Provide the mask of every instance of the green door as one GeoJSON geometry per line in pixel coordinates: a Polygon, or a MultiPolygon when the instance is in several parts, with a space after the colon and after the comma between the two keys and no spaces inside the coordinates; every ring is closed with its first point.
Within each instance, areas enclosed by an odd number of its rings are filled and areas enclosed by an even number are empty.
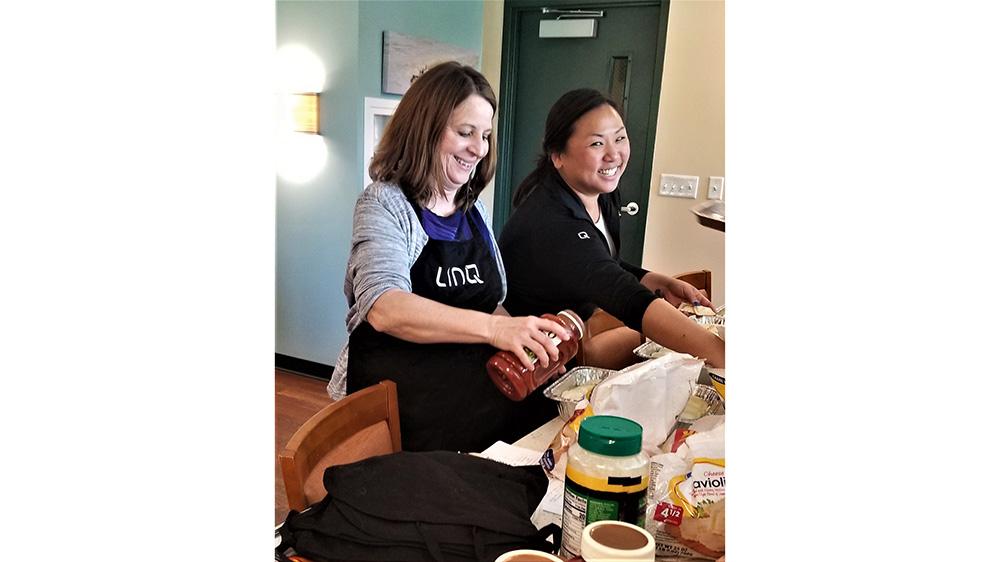
{"type": "Polygon", "coordinates": [[[641,265],[651,171],[651,163],[664,51],[668,5],[667,1],[572,2],[525,0],[507,0],[505,7],[499,119],[500,148],[494,200],[494,226],[499,233],[511,212],[510,200],[518,184],[534,167],[540,152],[545,119],[553,103],[564,93],[575,88],[589,87],[608,92],[622,104],[631,147],[628,167],[619,185],[623,205],[634,203],[635,215],[622,213],[622,258],[631,263],[641,265]],[[604,12],[597,19],[597,36],[584,38],[539,38],[539,21],[557,18],[575,10],[604,12]]]}

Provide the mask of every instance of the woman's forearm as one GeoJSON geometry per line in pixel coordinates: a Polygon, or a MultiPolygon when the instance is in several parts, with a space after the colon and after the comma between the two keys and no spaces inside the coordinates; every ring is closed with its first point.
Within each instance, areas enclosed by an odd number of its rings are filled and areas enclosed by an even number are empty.
{"type": "Polygon", "coordinates": [[[649,272],[639,281],[646,287],[659,297],[666,299],[672,306],[677,307],[686,302],[693,304],[697,303],[715,309],[705,293],[686,282],[679,280],[675,278],[654,272],[649,272]]]}
{"type": "Polygon", "coordinates": [[[640,279],[640,283],[648,288],[655,293],[657,289],[666,290],[669,286],[670,278],[665,275],[656,272],[650,271],[640,279]]]}
{"type": "Polygon", "coordinates": [[[658,299],[650,304],[643,317],[642,326],[644,335],[661,345],[671,350],[692,355],[703,359],[711,366],[718,368],[725,368],[725,341],[696,323],[664,300],[658,299]]]}
{"type": "Polygon", "coordinates": [[[414,343],[484,343],[512,353],[529,369],[535,368],[529,352],[534,354],[543,368],[559,358],[558,341],[571,338],[569,330],[553,320],[531,316],[523,317],[511,317],[506,314],[490,314],[445,305],[399,289],[391,289],[379,296],[368,313],[367,320],[377,331],[414,343]],[[553,339],[549,334],[555,334],[558,339],[553,339]]]}
{"type": "Polygon", "coordinates": [[[452,307],[402,290],[391,289],[381,295],[372,306],[367,317],[368,322],[378,331],[413,343],[489,343],[489,314],[476,311],[452,307]]]}

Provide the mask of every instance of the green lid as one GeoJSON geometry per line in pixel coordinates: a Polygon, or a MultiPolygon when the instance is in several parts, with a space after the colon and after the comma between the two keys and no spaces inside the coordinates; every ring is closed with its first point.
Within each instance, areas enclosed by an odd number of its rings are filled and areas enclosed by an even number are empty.
{"type": "Polygon", "coordinates": [[[585,417],[581,422],[578,441],[582,448],[594,453],[609,456],[621,457],[635,455],[641,451],[642,443],[642,426],[635,421],[616,416],[597,416],[585,417]]]}

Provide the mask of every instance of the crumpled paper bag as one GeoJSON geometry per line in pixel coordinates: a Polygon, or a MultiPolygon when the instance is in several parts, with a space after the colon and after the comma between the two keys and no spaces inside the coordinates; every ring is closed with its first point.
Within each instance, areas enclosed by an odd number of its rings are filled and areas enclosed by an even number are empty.
{"type": "Polygon", "coordinates": [[[595,415],[612,415],[628,418],[643,426],[643,450],[651,456],[661,453],[660,447],[666,440],[670,431],[690,396],[691,386],[698,379],[705,361],[686,354],[669,351],[665,355],[633,365],[614,374],[594,388],[590,397],[590,405],[595,415]]]}

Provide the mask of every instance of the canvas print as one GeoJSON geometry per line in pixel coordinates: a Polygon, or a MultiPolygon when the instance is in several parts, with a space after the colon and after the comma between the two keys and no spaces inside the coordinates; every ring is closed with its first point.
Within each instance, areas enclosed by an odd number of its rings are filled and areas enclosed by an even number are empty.
{"type": "Polygon", "coordinates": [[[436,64],[452,60],[479,69],[479,51],[455,45],[389,31],[384,31],[383,36],[383,68],[382,93],[403,95],[414,80],[436,64]]]}

